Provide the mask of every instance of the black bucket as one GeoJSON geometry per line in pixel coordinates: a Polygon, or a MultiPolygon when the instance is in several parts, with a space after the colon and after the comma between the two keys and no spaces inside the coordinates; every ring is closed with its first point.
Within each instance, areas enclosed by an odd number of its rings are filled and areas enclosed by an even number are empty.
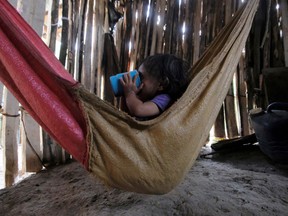
{"type": "Polygon", "coordinates": [[[261,151],[274,161],[287,164],[288,162],[288,103],[274,102],[268,106],[266,111],[264,111],[257,109],[250,111],[250,119],[258,141],[261,151]]]}

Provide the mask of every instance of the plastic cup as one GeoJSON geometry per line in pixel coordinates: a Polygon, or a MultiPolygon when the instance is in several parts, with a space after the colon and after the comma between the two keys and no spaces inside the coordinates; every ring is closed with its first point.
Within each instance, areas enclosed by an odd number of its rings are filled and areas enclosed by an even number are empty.
{"type": "MultiPolygon", "coordinates": [[[[113,92],[116,97],[122,96],[124,94],[123,89],[123,87],[120,81],[120,78],[124,76],[126,74],[130,73],[131,78],[133,79],[136,74],[138,73],[137,70],[132,70],[134,71],[126,72],[114,75],[110,77],[110,82],[113,92]]],[[[136,86],[139,87],[141,83],[141,80],[139,76],[138,76],[136,80],[136,86]]]]}

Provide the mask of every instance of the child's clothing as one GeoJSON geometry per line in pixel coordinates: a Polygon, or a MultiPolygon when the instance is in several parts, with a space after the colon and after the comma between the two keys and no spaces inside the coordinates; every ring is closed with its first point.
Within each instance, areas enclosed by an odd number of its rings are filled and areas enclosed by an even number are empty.
{"type": "Polygon", "coordinates": [[[160,114],[156,115],[157,116],[143,117],[136,117],[136,119],[141,121],[150,120],[154,118],[159,115],[164,111],[172,104],[172,100],[170,96],[167,94],[160,94],[156,96],[151,100],[151,101],[156,104],[160,111],[160,114]]]}
{"type": "Polygon", "coordinates": [[[167,109],[171,102],[171,97],[167,94],[160,94],[156,96],[151,100],[151,101],[157,105],[160,110],[160,112],[162,112],[166,109],[167,109]]]}

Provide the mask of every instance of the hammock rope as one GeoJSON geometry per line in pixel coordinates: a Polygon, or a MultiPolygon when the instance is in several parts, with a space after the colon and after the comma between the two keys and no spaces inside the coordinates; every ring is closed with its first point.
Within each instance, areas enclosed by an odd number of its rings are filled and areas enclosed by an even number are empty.
{"type": "Polygon", "coordinates": [[[59,62],[33,31],[6,1],[0,2],[0,76],[1,80],[25,108],[51,136],[91,172],[110,186],[140,193],[161,194],[169,192],[181,182],[195,161],[207,137],[230,86],[234,71],[246,42],[259,1],[249,1],[237,13],[229,24],[225,26],[204,54],[191,69],[191,82],[182,97],[160,116],[148,121],[138,121],[117,109],[107,102],[103,101],[72,79],[59,62]],[[13,26],[12,30],[6,30],[7,26],[13,26]],[[35,102],[35,97],[41,98],[35,102]]]}

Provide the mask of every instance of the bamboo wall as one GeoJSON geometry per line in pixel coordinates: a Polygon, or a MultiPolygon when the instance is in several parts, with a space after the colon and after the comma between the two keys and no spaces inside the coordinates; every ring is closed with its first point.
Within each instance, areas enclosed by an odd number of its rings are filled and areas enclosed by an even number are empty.
{"type": "MultiPolygon", "coordinates": [[[[10,0],[22,15],[29,22],[76,80],[80,81],[85,87],[103,99],[117,105],[117,100],[113,96],[108,81],[110,75],[136,68],[145,57],[157,53],[172,53],[189,61],[192,65],[201,55],[220,30],[232,17],[235,11],[244,3],[240,0],[142,0],[109,0],[48,0],[44,1],[30,0],[10,0]]],[[[288,30],[287,0],[262,0],[245,49],[236,70],[233,82],[214,126],[214,136],[221,139],[248,135],[253,132],[248,123],[248,110],[266,105],[263,88],[262,73],[264,68],[284,67],[288,65],[288,30]]],[[[1,123],[2,128],[1,141],[1,146],[5,179],[5,185],[11,185],[21,173],[40,171],[43,166],[61,163],[70,158],[29,116],[21,107],[5,87],[1,86],[0,91],[3,103],[3,111],[17,117],[10,117],[2,114],[1,123]],[[18,145],[22,150],[20,163],[19,163],[18,145]]]]}

